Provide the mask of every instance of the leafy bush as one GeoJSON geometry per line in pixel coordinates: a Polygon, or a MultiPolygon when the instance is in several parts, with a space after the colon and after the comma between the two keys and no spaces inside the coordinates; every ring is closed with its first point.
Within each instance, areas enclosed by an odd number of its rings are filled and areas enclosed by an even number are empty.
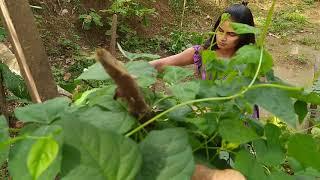
{"type": "Polygon", "coordinates": [[[86,14],[83,14],[79,16],[79,18],[82,22],[82,27],[83,29],[87,30],[91,29],[94,26],[98,26],[102,27],[103,25],[103,24],[101,20],[102,18],[98,13],[97,14],[95,10],[91,9],[90,13],[86,14]]]}
{"type": "MultiPolygon", "coordinates": [[[[242,46],[229,63],[222,63],[213,51],[206,50],[201,52],[204,65],[208,66],[208,74],[216,73],[217,78],[200,81],[186,81],[194,72],[180,67],[170,67],[164,70],[162,80],[166,82],[166,87],[170,92],[169,96],[161,92],[156,92],[149,88],[157,79],[157,71],[145,61],[131,61],[125,65],[129,73],[135,77],[154,116],[146,119],[135,118],[129,112],[127,105],[121,101],[114,101],[113,96],[116,86],[112,85],[89,90],[73,102],[61,97],[38,104],[17,108],[14,113],[18,119],[26,123],[19,136],[10,139],[4,119],[0,121],[1,138],[0,143],[1,151],[0,161],[4,162],[9,157],[8,169],[13,179],[54,179],[58,173],[62,179],[123,179],[127,180],[134,179],[148,180],[159,179],[191,179],[196,162],[204,162],[218,168],[235,168],[246,176],[248,180],[263,179],[316,179],[320,171],[320,153],[318,139],[307,134],[303,134],[294,129],[297,123],[302,123],[306,116],[307,103],[320,105],[320,97],[317,93],[304,91],[303,89],[287,85],[272,74],[272,56],[263,48],[268,26],[265,26],[256,44],[242,46]],[[255,103],[281,119],[281,123],[262,123],[252,117],[253,107],[255,103]],[[267,78],[266,83],[258,80],[263,76],[267,78]]],[[[82,79],[111,80],[100,64],[94,64],[78,78],[82,79]]],[[[240,26],[236,33],[258,33],[254,27],[240,26]]],[[[267,23],[272,19],[269,15],[267,23]]]]}

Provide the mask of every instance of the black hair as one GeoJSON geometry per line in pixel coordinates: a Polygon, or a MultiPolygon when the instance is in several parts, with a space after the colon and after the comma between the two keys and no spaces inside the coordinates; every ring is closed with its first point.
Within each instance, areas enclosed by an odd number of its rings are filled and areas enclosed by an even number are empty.
{"type": "MultiPolygon", "coordinates": [[[[235,4],[228,7],[224,12],[230,14],[231,16],[232,21],[239,23],[248,24],[246,25],[254,26],[254,22],[253,17],[251,10],[247,7],[248,2],[244,2],[241,4],[235,4]]],[[[243,46],[251,43],[255,44],[255,38],[254,34],[241,34],[243,35],[239,35],[240,39],[236,49],[237,50],[243,46]]],[[[212,49],[213,50],[219,49],[216,43],[216,36],[212,35],[204,44],[204,48],[207,49],[210,47],[213,36],[214,37],[212,49]]],[[[213,31],[215,32],[219,25],[221,21],[221,16],[220,16],[214,26],[213,31]]]]}

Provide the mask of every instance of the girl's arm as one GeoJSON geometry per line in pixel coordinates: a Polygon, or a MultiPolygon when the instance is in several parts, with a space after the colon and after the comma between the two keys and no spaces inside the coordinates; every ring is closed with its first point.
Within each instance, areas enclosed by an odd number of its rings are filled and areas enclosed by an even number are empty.
{"type": "Polygon", "coordinates": [[[191,47],[178,54],[171,56],[167,57],[152,61],[150,63],[153,67],[159,71],[164,70],[162,69],[166,66],[182,66],[186,65],[193,64],[193,56],[195,52],[194,48],[192,47],[191,47]]]}

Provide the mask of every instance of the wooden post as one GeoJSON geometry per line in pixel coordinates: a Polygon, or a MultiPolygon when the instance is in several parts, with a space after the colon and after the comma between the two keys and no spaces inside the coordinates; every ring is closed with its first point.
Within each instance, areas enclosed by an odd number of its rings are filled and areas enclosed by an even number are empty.
{"type": "Polygon", "coordinates": [[[2,20],[5,25],[10,38],[11,43],[14,48],[14,52],[18,61],[19,67],[28,87],[29,92],[34,102],[41,102],[58,96],[56,84],[53,79],[51,70],[49,66],[48,58],[38,32],[31,9],[27,0],[0,0],[0,4],[2,20]]]}
{"type": "Polygon", "coordinates": [[[3,76],[1,71],[0,73],[0,109],[1,113],[6,119],[8,123],[9,124],[10,124],[8,120],[9,120],[8,115],[7,107],[6,98],[5,89],[3,83],[3,76]]]}
{"type": "Polygon", "coordinates": [[[116,50],[116,44],[117,32],[116,34],[117,30],[117,14],[114,14],[112,20],[111,32],[112,34],[111,33],[110,47],[110,51],[113,56],[115,56],[116,50]]]}

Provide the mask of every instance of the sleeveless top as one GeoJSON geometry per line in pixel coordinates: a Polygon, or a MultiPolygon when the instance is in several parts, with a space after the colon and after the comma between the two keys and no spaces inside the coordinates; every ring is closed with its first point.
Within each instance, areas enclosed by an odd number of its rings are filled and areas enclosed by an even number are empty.
{"type": "MultiPolygon", "coordinates": [[[[202,62],[202,59],[200,53],[201,47],[200,45],[196,45],[192,47],[195,51],[194,55],[193,56],[194,65],[195,69],[195,75],[197,78],[201,78],[202,80],[206,80],[207,78],[207,76],[205,66],[202,62]]],[[[260,115],[259,112],[259,108],[256,104],[255,106],[254,104],[252,117],[255,118],[259,119],[260,115]]],[[[210,80],[210,77],[209,78],[210,80]]]]}

